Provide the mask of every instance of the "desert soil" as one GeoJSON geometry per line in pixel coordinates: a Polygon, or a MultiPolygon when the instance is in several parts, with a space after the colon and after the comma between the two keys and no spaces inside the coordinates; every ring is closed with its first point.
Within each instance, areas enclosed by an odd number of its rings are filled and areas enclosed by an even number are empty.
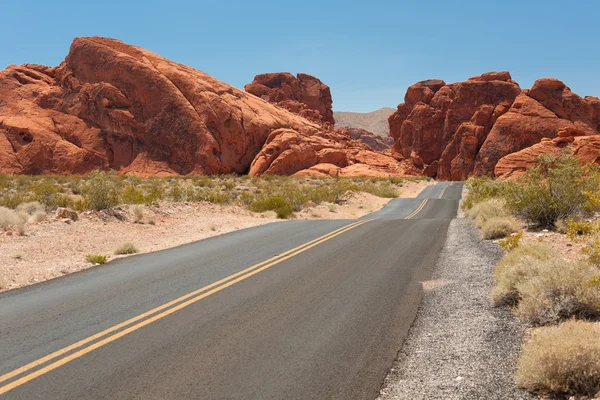
{"type": "MultiPolygon", "coordinates": [[[[80,212],[78,221],[68,223],[50,218],[44,222],[27,224],[25,237],[14,234],[0,235],[0,292],[33,284],[92,267],[85,259],[87,254],[107,255],[109,260],[122,256],[113,255],[116,249],[129,242],[135,245],[141,254],[156,251],[234,231],[277,221],[274,211],[257,214],[236,206],[225,206],[207,203],[166,203],[159,206],[144,206],[145,223],[135,223],[129,206],[118,207],[114,212],[80,212]]],[[[295,214],[297,219],[355,219],[380,209],[391,200],[377,197],[367,193],[355,193],[341,204],[323,204],[309,207],[295,214]]],[[[425,187],[435,182],[408,182],[401,188],[400,197],[414,197],[425,187]]]]}

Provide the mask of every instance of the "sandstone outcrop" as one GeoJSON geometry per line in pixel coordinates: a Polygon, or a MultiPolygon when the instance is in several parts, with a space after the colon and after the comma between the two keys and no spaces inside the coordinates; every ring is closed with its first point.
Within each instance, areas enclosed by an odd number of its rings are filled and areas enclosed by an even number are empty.
{"type": "Polygon", "coordinates": [[[522,175],[528,170],[538,164],[538,157],[541,155],[552,155],[557,156],[566,152],[574,155],[580,159],[582,163],[595,163],[600,164],[600,135],[592,135],[594,136],[563,137],[559,137],[552,139],[544,138],[537,144],[501,158],[495,167],[495,175],[500,178],[505,179],[514,178],[522,175]]]}
{"type": "Polygon", "coordinates": [[[391,176],[412,175],[420,173],[417,169],[390,156],[373,150],[364,144],[353,139],[343,131],[334,129],[324,130],[310,136],[300,134],[294,130],[286,129],[279,129],[270,134],[264,146],[254,159],[249,171],[250,176],[266,174],[291,175],[370,176],[391,176]]]}
{"type": "Polygon", "coordinates": [[[411,159],[417,168],[422,168],[425,174],[445,180],[460,180],[472,175],[493,175],[496,164],[504,157],[538,143],[544,138],[568,137],[599,134],[600,126],[600,100],[594,97],[582,98],[574,93],[563,83],[555,79],[539,79],[530,90],[522,90],[507,72],[490,72],[466,81],[447,85],[443,80],[430,80],[413,84],[407,91],[405,100],[389,118],[390,132],[396,141],[392,149],[396,155],[411,159]]]}
{"type": "Polygon", "coordinates": [[[245,90],[250,93],[272,103],[276,104],[292,112],[300,115],[314,122],[334,124],[335,122],[333,115],[332,106],[333,102],[330,91],[330,88],[315,77],[304,73],[299,73],[295,78],[292,74],[285,72],[278,73],[268,73],[257,75],[251,83],[245,85],[245,90]]]}
{"type": "Polygon", "coordinates": [[[314,122],[265,100],[221,82],[198,70],[173,62],[148,51],[113,39],[93,37],[75,39],[66,60],[56,68],[34,65],[10,66],[0,73],[0,172],[19,174],[84,174],[96,169],[148,175],[245,173],[259,174],[264,173],[292,174],[320,163],[328,163],[343,168],[371,161],[376,174],[386,170],[396,174],[398,161],[391,157],[374,152],[367,146],[351,138],[348,132],[334,131],[329,89],[315,78],[302,74],[291,80],[289,97],[285,84],[270,92],[278,102],[293,101],[311,109],[314,122]],[[276,148],[278,141],[290,151],[283,153],[276,148]],[[268,152],[278,152],[277,157],[270,157],[268,152]]]}

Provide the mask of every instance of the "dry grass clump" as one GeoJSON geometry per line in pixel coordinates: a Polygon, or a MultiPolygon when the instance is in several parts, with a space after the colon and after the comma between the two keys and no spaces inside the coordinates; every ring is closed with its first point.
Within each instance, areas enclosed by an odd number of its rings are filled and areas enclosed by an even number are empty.
{"type": "Polygon", "coordinates": [[[531,276],[538,273],[539,262],[548,260],[556,256],[548,246],[537,243],[524,243],[506,254],[497,264],[494,271],[494,277],[496,284],[491,293],[491,298],[493,306],[516,305],[520,298],[517,286],[531,276]]]}
{"type": "Polygon", "coordinates": [[[549,248],[541,244],[523,244],[507,254],[497,265],[494,272],[496,284],[491,293],[491,301],[494,306],[516,306],[515,312],[524,321],[533,325],[542,325],[554,323],[573,317],[586,318],[595,318],[600,317],[600,269],[586,262],[570,262],[557,257],[549,248]]]}
{"type": "Polygon", "coordinates": [[[14,211],[5,207],[0,206],[0,229],[7,231],[11,229],[15,230],[19,235],[25,235],[25,223],[28,219],[29,215],[23,211],[17,212],[14,211]]]}
{"type": "Polygon", "coordinates": [[[130,207],[130,211],[132,215],[135,224],[136,223],[142,223],[142,222],[144,218],[144,211],[142,207],[138,205],[137,205],[130,207]]]}
{"type": "Polygon", "coordinates": [[[520,227],[519,221],[513,217],[507,216],[501,217],[493,217],[486,220],[481,228],[483,238],[489,240],[503,238],[508,236],[513,233],[518,231],[520,227]]]}
{"type": "Polygon", "coordinates": [[[127,242],[121,246],[116,250],[114,251],[115,255],[126,255],[135,254],[139,252],[138,248],[133,244],[129,242],[127,242]]]}
{"type": "Polygon", "coordinates": [[[485,223],[488,219],[499,217],[504,217],[508,215],[505,209],[505,204],[503,200],[498,198],[491,198],[475,204],[470,209],[466,211],[466,215],[474,219],[477,226],[481,228],[485,223]]]}
{"type": "Polygon", "coordinates": [[[600,391],[600,323],[571,320],[556,326],[544,327],[533,330],[531,338],[525,343],[518,362],[517,375],[517,382],[520,387],[545,394],[583,394],[592,396],[600,391]]]}
{"type": "Polygon", "coordinates": [[[533,325],[545,325],[555,323],[573,317],[584,319],[600,317],[600,270],[586,262],[569,262],[562,259],[553,258],[545,261],[540,261],[535,268],[538,272],[516,285],[521,298],[515,311],[521,319],[533,325]]]}

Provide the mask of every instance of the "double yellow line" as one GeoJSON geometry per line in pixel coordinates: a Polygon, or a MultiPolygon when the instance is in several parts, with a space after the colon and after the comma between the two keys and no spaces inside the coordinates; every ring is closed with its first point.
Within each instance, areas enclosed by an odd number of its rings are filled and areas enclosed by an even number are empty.
{"type": "Polygon", "coordinates": [[[429,200],[429,198],[425,198],[423,201],[415,211],[409,215],[404,218],[406,219],[410,219],[416,216],[425,206],[429,200]]]}
{"type": "Polygon", "coordinates": [[[0,387],[0,395],[5,393],[84,355],[141,328],[176,312],[207,297],[254,275],[348,231],[366,223],[371,220],[363,220],[352,223],[260,263],[254,265],[211,284],[187,294],[169,302],[68,346],[3,375],[0,378],[1,383],[25,373],[30,370],[55,359],[57,360],[41,368],[27,374],[12,382],[0,387]],[[78,350],[64,357],[60,357],[76,349],[78,350]]]}

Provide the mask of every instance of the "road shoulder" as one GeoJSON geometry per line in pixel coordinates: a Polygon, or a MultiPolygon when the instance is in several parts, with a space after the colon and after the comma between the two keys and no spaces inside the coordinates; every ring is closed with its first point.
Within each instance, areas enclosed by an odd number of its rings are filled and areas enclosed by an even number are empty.
{"type": "Polygon", "coordinates": [[[515,387],[513,374],[523,332],[516,319],[509,311],[491,308],[489,301],[489,292],[493,282],[493,267],[502,254],[496,243],[481,240],[478,232],[472,222],[465,218],[456,218],[450,224],[446,242],[438,260],[432,279],[423,283],[423,300],[408,337],[382,387],[379,400],[416,399],[531,399],[530,395],[515,387]]]}

